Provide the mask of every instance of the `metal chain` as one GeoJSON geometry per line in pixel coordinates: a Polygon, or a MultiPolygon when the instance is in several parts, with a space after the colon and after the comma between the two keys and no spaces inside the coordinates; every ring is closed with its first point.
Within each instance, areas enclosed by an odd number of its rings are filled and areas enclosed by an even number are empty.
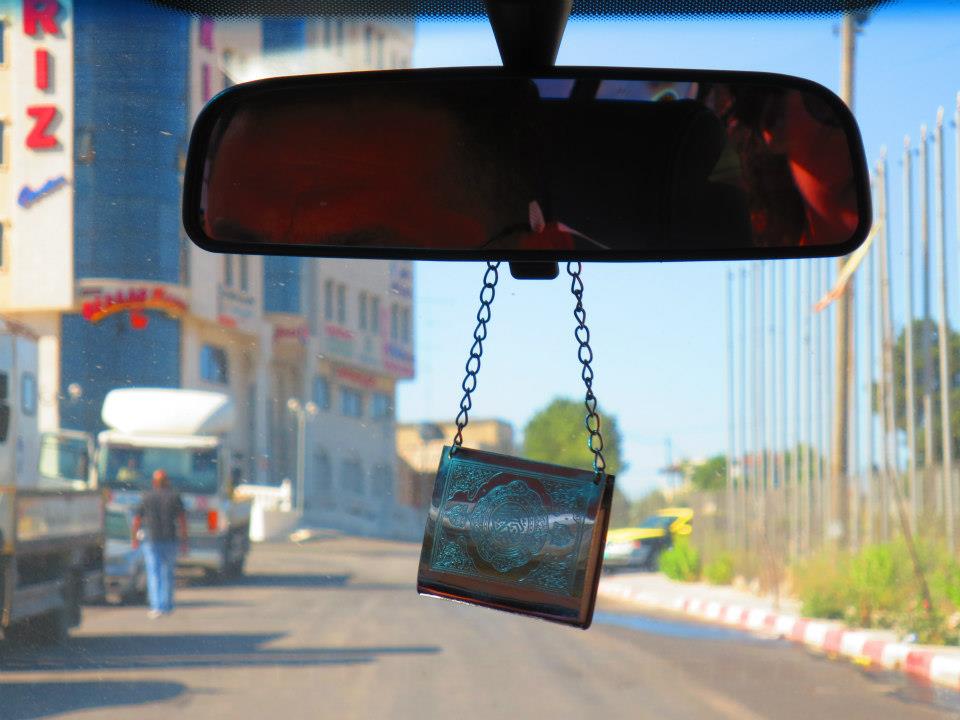
{"type": "Polygon", "coordinates": [[[586,313],[582,303],[584,288],[581,277],[582,267],[581,262],[567,262],[567,271],[571,278],[571,292],[577,301],[573,314],[578,324],[574,334],[579,345],[578,358],[582,366],[582,377],[586,390],[584,403],[586,410],[585,426],[589,434],[588,447],[594,455],[593,467],[598,479],[605,474],[606,464],[603,454],[603,439],[601,433],[601,421],[597,409],[597,400],[592,388],[594,373],[592,369],[593,354],[590,344],[590,331],[586,324],[586,313]]]}
{"type": "Polygon", "coordinates": [[[480,293],[480,307],[477,314],[477,325],[473,334],[474,341],[470,350],[470,354],[465,366],[466,374],[462,383],[464,394],[460,403],[460,410],[456,418],[457,431],[451,449],[451,456],[462,446],[463,439],[462,434],[469,421],[469,411],[472,407],[471,393],[477,388],[477,375],[480,369],[483,346],[483,342],[487,336],[487,324],[491,318],[491,308],[495,295],[500,262],[488,262],[483,279],[483,286],[480,293]]]}

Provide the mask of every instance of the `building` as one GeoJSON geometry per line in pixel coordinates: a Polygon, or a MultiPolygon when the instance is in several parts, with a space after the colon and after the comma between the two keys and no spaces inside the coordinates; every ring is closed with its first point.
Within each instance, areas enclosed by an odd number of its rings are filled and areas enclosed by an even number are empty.
{"type": "Polygon", "coordinates": [[[190,124],[208,98],[230,84],[274,74],[408,66],[412,54],[413,24],[312,19],[214,20],[167,11],[145,2],[119,3],[22,0],[1,19],[0,72],[0,311],[24,322],[41,336],[40,418],[42,427],[100,431],[100,408],[107,391],[120,386],[182,387],[228,391],[236,401],[239,421],[230,440],[246,481],[272,483],[294,476],[298,451],[295,418],[286,406],[289,398],[316,401],[320,412],[307,423],[305,508],[314,516],[349,517],[359,531],[379,529],[391,509],[396,472],[393,411],[396,382],[413,376],[412,268],[409,263],[230,256],[205,253],[187,240],[180,223],[181,181],[190,124]]]}
{"type": "MultiPolygon", "coordinates": [[[[398,481],[396,489],[396,498],[399,505],[423,510],[429,507],[432,492],[443,447],[451,444],[457,429],[456,423],[423,423],[399,424],[396,429],[396,452],[398,460],[398,481]]],[[[507,455],[517,454],[512,424],[500,420],[471,420],[465,434],[464,445],[474,449],[507,455]]]]}

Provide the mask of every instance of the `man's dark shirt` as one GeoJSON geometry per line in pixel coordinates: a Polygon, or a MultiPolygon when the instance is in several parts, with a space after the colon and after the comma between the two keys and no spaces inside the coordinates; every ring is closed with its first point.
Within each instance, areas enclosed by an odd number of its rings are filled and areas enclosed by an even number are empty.
{"type": "Polygon", "coordinates": [[[137,516],[141,518],[146,540],[154,542],[174,541],[178,539],[177,525],[179,515],[185,511],[180,495],[171,489],[151,489],[145,493],[136,511],[137,516]]]}

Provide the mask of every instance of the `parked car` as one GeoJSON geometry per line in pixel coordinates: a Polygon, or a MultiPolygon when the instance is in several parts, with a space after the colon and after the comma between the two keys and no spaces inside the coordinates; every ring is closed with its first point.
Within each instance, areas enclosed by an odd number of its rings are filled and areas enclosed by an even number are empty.
{"type": "Polygon", "coordinates": [[[660,553],[672,546],[675,537],[689,535],[692,531],[693,510],[689,508],[664,508],[647,518],[636,527],[614,529],[608,532],[604,554],[604,569],[631,568],[657,570],[660,553]]]}
{"type": "Polygon", "coordinates": [[[146,573],[142,551],[133,548],[132,524],[133,510],[123,506],[112,505],[108,507],[105,513],[105,584],[108,597],[123,602],[142,602],[146,595],[146,573]]]}

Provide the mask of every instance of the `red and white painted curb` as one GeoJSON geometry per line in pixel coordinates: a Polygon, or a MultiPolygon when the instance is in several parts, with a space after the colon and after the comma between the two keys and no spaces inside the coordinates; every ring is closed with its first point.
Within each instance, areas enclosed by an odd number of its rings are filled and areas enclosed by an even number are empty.
{"type": "Polygon", "coordinates": [[[655,593],[633,588],[629,584],[603,579],[598,592],[604,596],[632,602],[645,607],[681,613],[708,622],[784,638],[835,658],[846,658],[857,664],[904,672],[938,685],[960,690],[960,649],[924,646],[899,641],[896,634],[888,631],[851,629],[836,621],[812,619],[774,612],[767,608],[728,604],[693,596],[666,598],[655,593]]]}

